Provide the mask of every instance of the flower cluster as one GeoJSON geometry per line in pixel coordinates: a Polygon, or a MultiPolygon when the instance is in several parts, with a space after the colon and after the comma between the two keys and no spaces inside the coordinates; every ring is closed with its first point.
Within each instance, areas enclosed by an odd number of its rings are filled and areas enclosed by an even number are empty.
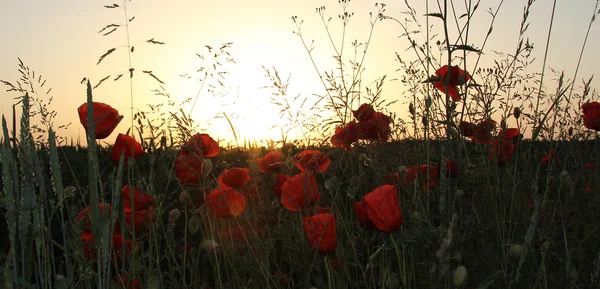
{"type": "Polygon", "coordinates": [[[340,147],[346,150],[351,150],[351,145],[359,140],[378,141],[384,142],[389,138],[391,131],[390,127],[391,121],[390,117],[380,112],[376,112],[372,105],[365,103],[360,106],[357,110],[353,110],[353,115],[356,120],[351,121],[345,124],[345,126],[336,128],[335,133],[331,138],[331,143],[336,147],[340,147]]]}

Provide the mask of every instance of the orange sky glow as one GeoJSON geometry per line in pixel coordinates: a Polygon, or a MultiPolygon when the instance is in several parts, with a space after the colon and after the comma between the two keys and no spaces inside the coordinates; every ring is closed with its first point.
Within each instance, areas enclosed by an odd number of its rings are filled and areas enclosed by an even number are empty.
{"type": "MultiPolygon", "coordinates": [[[[291,99],[299,94],[314,100],[313,94],[323,94],[324,90],[307,52],[298,36],[292,33],[297,28],[290,17],[296,16],[303,21],[302,32],[307,42],[314,40],[313,58],[321,72],[335,70],[334,51],[320,17],[315,11],[315,7],[326,6],[326,15],[333,17],[330,27],[334,43],[340,44],[342,27],[336,16],[342,11],[337,0],[305,0],[301,1],[273,0],[182,1],[134,0],[127,3],[128,17],[136,16],[129,29],[130,40],[135,49],[132,55],[132,66],[137,70],[133,82],[134,112],[149,110],[147,105],[165,102],[164,98],[152,93],[160,84],[140,71],[150,70],[165,83],[164,88],[177,103],[196,95],[200,86],[198,69],[210,63],[205,44],[217,48],[228,41],[233,43],[228,51],[237,63],[223,63],[222,70],[229,73],[223,81],[225,87],[216,89],[216,97],[203,88],[191,115],[202,130],[224,141],[233,142],[233,133],[226,119],[214,117],[225,113],[230,119],[240,142],[247,140],[281,139],[281,129],[271,127],[285,124],[279,114],[279,108],[268,100],[274,90],[261,88],[270,84],[262,67],[276,68],[284,79],[291,74],[288,94],[291,99]],[[144,42],[152,38],[167,44],[155,45],[144,42]],[[204,55],[206,61],[201,61],[195,53],[204,55]],[[182,74],[191,75],[191,79],[182,78],[182,74]]],[[[113,77],[128,72],[127,35],[123,27],[106,37],[97,32],[109,23],[124,23],[123,9],[104,9],[103,5],[112,5],[111,1],[56,1],[5,1],[0,10],[0,22],[3,32],[0,60],[0,79],[13,82],[19,79],[17,57],[48,81],[44,88],[52,88],[51,94],[54,98],[50,108],[57,112],[55,126],[71,123],[69,127],[58,132],[59,136],[84,140],[84,130],[78,121],[77,109],[85,100],[85,86],[79,83],[84,76],[94,84],[107,75],[112,77],[94,90],[94,99],[114,106],[125,118],[112,135],[99,143],[111,145],[118,132],[125,133],[131,123],[129,81],[127,77],[112,82],[113,77]],[[99,56],[114,46],[118,49],[97,65],[99,56]]],[[[408,43],[399,24],[388,20],[376,23],[365,62],[364,84],[369,84],[385,75],[387,80],[383,90],[384,98],[400,100],[388,109],[408,118],[408,98],[401,95],[406,89],[398,79],[400,74],[395,52],[407,59],[416,59],[408,43]]],[[[580,0],[576,1],[558,1],[547,67],[565,71],[567,78],[572,78],[583,40],[596,0],[580,0]]],[[[497,18],[493,33],[484,50],[481,67],[490,67],[493,63],[494,50],[512,54],[516,46],[524,1],[511,1],[504,5],[497,18]]],[[[526,34],[535,46],[534,55],[536,59],[529,72],[540,72],[553,1],[537,0],[532,8],[529,29],[526,34]]],[[[352,0],[347,9],[354,14],[347,28],[345,62],[353,58],[350,41],[366,42],[369,35],[369,12],[377,12],[374,0],[352,0]]],[[[578,78],[588,79],[598,72],[600,41],[598,23],[593,23],[578,78]]],[[[475,47],[480,45],[488,29],[491,16],[485,11],[498,5],[498,0],[482,0],[478,12],[472,21],[471,41],[475,47]]],[[[0,89],[0,110],[9,120],[16,93],[0,89]]],[[[382,1],[387,4],[385,14],[403,20],[406,7],[404,1],[382,1]]],[[[425,1],[409,1],[419,16],[425,14],[425,1]]],[[[443,34],[441,21],[429,19],[435,33],[443,34]]],[[[298,129],[289,132],[290,139],[303,137],[298,129]]],[[[554,87],[555,79],[550,73],[544,84],[554,87]]],[[[437,1],[429,0],[431,12],[437,12],[437,1]]],[[[423,15],[417,20],[424,26],[426,19],[423,15]]],[[[458,9],[462,9],[463,1],[455,1],[458,9]]],[[[191,109],[191,103],[182,108],[188,113],[191,109]]],[[[298,110],[298,101],[292,104],[292,110],[298,110]]],[[[598,80],[594,79],[591,87],[598,87],[598,80]]]]}

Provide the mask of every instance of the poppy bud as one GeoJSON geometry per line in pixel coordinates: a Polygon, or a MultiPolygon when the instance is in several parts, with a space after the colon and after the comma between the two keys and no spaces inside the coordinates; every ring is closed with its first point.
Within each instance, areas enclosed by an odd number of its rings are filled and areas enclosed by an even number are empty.
{"type": "Polygon", "coordinates": [[[454,275],[454,285],[455,287],[459,287],[463,285],[467,277],[467,270],[464,266],[460,266],[455,270],[454,275]]]}
{"type": "Polygon", "coordinates": [[[195,234],[198,231],[199,227],[199,222],[197,218],[195,217],[193,217],[190,221],[188,225],[188,228],[191,234],[195,234]]]}
{"type": "Polygon", "coordinates": [[[202,242],[201,247],[207,251],[210,252],[214,251],[215,249],[219,247],[219,244],[215,241],[211,239],[209,239],[202,242]]]}
{"type": "Polygon", "coordinates": [[[518,244],[513,244],[510,248],[510,253],[511,257],[516,258],[514,259],[518,259],[521,257],[522,251],[522,246],[518,244]]]}
{"type": "Polygon", "coordinates": [[[424,116],[422,119],[422,123],[426,128],[428,125],[428,121],[426,117],[424,116]]]}
{"type": "Polygon", "coordinates": [[[209,159],[204,159],[202,165],[202,172],[204,176],[206,176],[211,172],[212,168],[212,161],[209,159]]]}
{"type": "Polygon", "coordinates": [[[517,107],[515,107],[513,112],[513,116],[517,119],[519,119],[521,112],[521,110],[517,107]]]}
{"type": "Polygon", "coordinates": [[[171,223],[173,223],[179,218],[180,214],[180,210],[176,208],[170,211],[168,222],[171,223]]]}
{"type": "Polygon", "coordinates": [[[432,103],[431,98],[427,98],[425,102],[426,106],[427,110],[428,109],[430,108],[432,103]]]}
{"type": "Polygon", "coordinates": [[[193,204],[192,199],[190,195],[187,191],[182,191],[179,196],[179,200],[183,205],[187,206],[193,204]]]}
{"type": "Polygon", "coordinates": [[[335,186],[335,182],[336,182],[335,178],[331,178],[327,180],[326,180],[324,184],[325,188],[329,190],[332,190],[335,186]]]}
{"type": "Polygon", "coordinates": [[[385,280],[385,287],[391,289],[400,288],[400,282],[397,275],[396,274],[391,272],[387,272],[385,280]]]}
{"type": "Polygon", "coordinates": [[[413,115],[415,115],[416,111],[415,110],[414,104],[412,103],[410,103],[409,106],[409,112],[413,115]]]}
{"type": "Polygon", "coordinates": [[[575,283],[578,279],[578,273],[572,264],[571,264],[568,276],[567,276],[569,281],[575,283]]]}
{"type": "Polygon", "coordinates": [[[464,191],[460,189],[457,189],[455,192],[455,198],[459,199],[463,197],[464,195],[464,191]]]}

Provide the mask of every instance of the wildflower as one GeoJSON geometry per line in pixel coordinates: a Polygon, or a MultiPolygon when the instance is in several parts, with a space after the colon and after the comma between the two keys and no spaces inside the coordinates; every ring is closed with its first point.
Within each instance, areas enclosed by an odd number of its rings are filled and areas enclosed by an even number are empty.
{"type": "Polygon", "coordinates": [[[495,128],[497,123],[493,120],[489,119],[485,119],[487,120],[484,120],[476,126],[475,130],[472,137],[471,136],[471,140],[477,144],[487,144],[491,143],[492,139],[492,137],[491,133],[495,128]]]}
{"type": "Polygon", "coordinates": [[[334,137],[333,135],[331,139],[331,143],[336,147],[342,147],[347,151],[351,150],[351,144],[359,140],[359,127],[357,122],[351,121],[346,124],[345,127],[336,127],[334,137]]]}
{"type": "Polygon", "coordinates": [[[136,188],[132,187],[126,184],[122,189],[121,193],[122,193],[124,203],[123,204],[127,207],[131,207],[132,199],[131,201],[131,197],[133,192],[133,202],[135,206],[135,209],[141,208],[147,208],[153,205],[155,205],[155,201],[153,197],[147,194],[136,188]]]}
{"type": "Polygon", "coordinates": [[[218,178],[218,182],[221,188],[237,188],[245,185],[250,179],[250,173],[248,168],[232,168],[227,170],[226,170],[221,173],[218,178]]]}
{"type": "Polygon", "coordinates": [[[304,217],[303,222],[304,231],[307,238],[312,249],[317,251],[318,254],[325,254],[334,253],[337,247],[336,222],[334,214],[328,213],[322,213],[307,217],[304,217]]]}
{"type": "Polygon", "coordinates": [[[402,221],[402,213],[400,208],[400,204],[396,187],[391,185],[382,185],[363,197],[363,205],[365,206],[368,217],[375,225],[378,230],[390,233],[400,228],[402,221]]]}
{"type": "Polygon", "coordinates": [[[259,164],[259,168],[260,172],[265,173],[274,173],[278,172],[281,168],[283,160],[283,155],[278,151],[273,151],[266,154],[265,157],[258,160],[259,164]]]}
{"type": "Polygon", "coordinates": [[[354,209],[355,215],[361,227],[365,228],[366,229],[370,229],[375,227],[375,224],[374,224],[369,217],[363,202],[354,202],[353,207],[354,205],[354,209]]]}
{"type": "Polygon", "coordinates": [[[212,157],[216,156],[220,153],[220,149],[218,144],[210,135],[197,133],[182,147],[182,151],[186,153],[195,153],[199,154],[203,157],[212,157]]]}
{"type": "MultiPolygon", "coordinates": [[[[117,110],[108,105],[104,103],[97,102],[93,102],[93,117],[95,124],[95,132],[96,139],[103,139],[108,137],[120,122],[122,120],[123,116],[119,114],[117,110]]],[[[88,127],[88,107],[86,102],[79,107],[78,110],[80,121],[87,133],[88,127]]]]}
{"type": "Polygon", "coordinates": [[[522,137],[518,128],[504,128],[498,133],[498,137],[503,140],[505,141],[509,141],[515,143],[517,143],[522,137]]]}
{"type": "Polygon", "coordinates": [[[399,173],[397,172],[389,172],[391,173],[387,173],[384,177],[384,184],[398,186],[400,185],[400,180],[399,173]]]}
{"type": "Polygon", "coordinates": [[[273,190],[275,197],[280,198],[282,194],[282,187],[285,182],[290,178],[290,176],[282,173],[278,173],[275,179],[274,189],[273,190]]]}
{"type": "MultiPolygon", "coordinates": [[[[121,255],[127,256],[131,253],[133,248],[130,240],[125,238],[118,234],[115,233],[111,235],[113,246],[114,259],[112,258],[117,264],[121,264],[121,255]]],[[[96,257],[96,249],[94,246],[94,242],[92,233],[82,232],[80,238],[83,246],[84,254],[87,260],[94,260],[96,257]]],[[[97,250],[101,252],[101,249],[97,250]]],[[[138,245],[136,249],[140,246],[138,245]]]]}
{"type": "Polygon", "coordinates": [[[124,165],[127,166],[128,164],[129,158],[139,159],[144,153],[142,146],[131,136],[119,133],[115,142],[111,150],[111,161],[116,165],[118,165],[120,158],[121,154],[125,155],[124,156],[124,165]]]}
{"type": "Polygon", "coordinates": [[[561,162],[557,159],[558,157],[558,153],[555,149],[551,149],[549,152],[542,157],[541,162],[542,164],[547,166],[548,165],[551,163],[557,165],[561,164],[559,163],[561,162]]]}
{"type": "Polygon", "coordinates": [[[329,166],[330,162],[328,155],[317,150],[304,150],[295,156],[293,160],[294,165],[303,172],[308,171],[320,173],[324,172],[329,166]]]}
{"type": "Polygon", "coordinates": [[[584,126],[589,129],[595,130],[596,131],[600,131],[600,103],[596,102],[587,102],[582,105],[583,115],[584,126]]]}
{"type": "MultiPolygon", "coordinates": [[[[92,229],[91,206],[80,211],[76,216],[76,222],[81,223],[83,232],[92,233],[92,229]]],[[[112,206],[108,203],[98,203],[100,214],[106,214],[110,219],[112,212],[112,206]]],[[[115,231],[117,231],[118,223],[115,223],[115,231]]]]}
{"type": "Polygon", "coordinates": [[[139,234],[149,226],[152,223],[156,221],[153,205],[156,203],[153,197],[136,188],[125,185],[122,189],[124,215],[127,227],[135,227],[136,233],[139,234]],[[130,198],[133,193],[133,200],[130,198]],[[134,206],[132,207],[132,202],[134,206]]]}
{"type": "Polygon", "coordinates": [[[310,171],[306,171],[289,178],[281,187],[282,194],[281,195],[281,204],[287,209],[293,211],[297,211],[312,205],[320,199],[320,194],[318,190],[318,185],[315,177],[310,171]]]}
{"type": "Polygon", "coordinates": [[[457,102],[461,100],[461,98],[458,90],[458,86],[462,85],[471,79],[470,75],[463,70],[457,66],[452,66],[449,70],[448,65],[444,65],[435,72],[438,81],[431,82],[435,88],[444,93],[448,94],[453,100],[457,102]],[[450,73],[450,77],[448,79],[447,74],[450,73]]]}
{"type": "Polygon", "coordinates": [[[222,217],[237,216],[241,214],[244,210],[246,205],[246,200],[244,196],[232,188],[217,188],[207,195],[204,198],[210,210],[218,216],[222,217]]]}
{"type": "Polygon", "coordinates": [[[358,121],[362,122],[367,121],[371,119],[375,112],[375,111],[372,105],[365,103],[360,106],[357,110],[353,110],[352,112],[354,116],[358,121]]]}
{"type": "Polygon", "coordinates": [[[469,122],[463,121],[461,121],[459,125],[459,129],[462,135],[466,137],[470,137],[474,136],[477,126],[474,124],[469,122]]]}
{"type": "Polygon", "coordinates": [[[497,158],[498,165],[504,165],[508,161],[512,160],[512,157],[515,149],[515,145],[509,141],[503,140],[495,140],[493,143],[493,148],[490,148],[490,159],[493,160],[497,158]]]}
{"type": "Polygon", "coordinates": [[[195,153],[187,153],[184,151],[180,151],[177,156],[175,160],[175,165],[176,175],[179,181],[183,185],[189,185],[199,183],[200,177],[204,175],[203,167],[204,161],[203,157],[199,154],[195,153]]]}
{"type": "Polygon", "coordinates": [[[365,140],[376,141],[386,141],[389,137],[391,133],[390,125],[391,121],[390,117],[384,114],[379,112],[375,112],[371,118],[367,121],[362,121],[358,123],[359,139],[365,140]]]}

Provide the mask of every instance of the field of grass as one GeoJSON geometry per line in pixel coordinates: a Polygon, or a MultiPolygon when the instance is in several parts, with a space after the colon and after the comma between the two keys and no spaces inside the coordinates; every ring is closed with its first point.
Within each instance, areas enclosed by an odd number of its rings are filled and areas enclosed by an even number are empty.
{"type": "MultiPolygon", "coordinates": [[[[163,113],[155,106],[128,119],[107,104],[96,102],[90,80],[78,114],[87,134],[85,144],[67,144],[64,138],[57,137],[51,113],[33,87],[40,80],[21,62],[22,82],[4,84],[20,94],[21,120],[2,118],[0,221],[0,288],[478,288],[600,288],[600,174],[594,167],[600,160],[600,103],[589,79],[580,84],[561,75],[552,91],[543,89],[544,72],[524,75],[532,48],[526,38],[528,12],[534,1],[526,1],[519,39],[514,55],[499,55],[495,68],[476,67],[485,43],[478,48],[465,44],[471,19],[480,1],[460,1],[440,1],[440,11],[425,11],[431,20],[443,22],[442,59],[433,59],[428,31],[422,45],[412,38],[416,32],[405,31],[417,60],[397,59],[407,91],[402,99],[409,104],[409,120],[387,110],[390,102],[380,98],[384,78],[369,88],[360,88],[362,62],[347,66],[338,52],[340,75],[319,74],[327,91],[316,110],[331,112],[329,119],[308,123],[290,123],[285,129],[301,128],[306,138],[289,141],[283,128],[281,141],[270,140],[266,146],[249,143],[233,146],[220,143],[201,130],[181,108],[163,113]],[[464,6],[465,18],[448,12],[449,4],[464,6]],[[118,133],[114,146],[102,147],[97,141],[118,133]],[[461,33],[457,40],[449,39],[448,28],[456,23],[461,33]],[[127,133],[113,130],[121,120],[132,123],[127,133]]],[[[266,77],[273,83],[274,101],[285,107],[286,86],[275,70],[266,70],[266,77]]],[[[377,4],[378,15],[373,21],[400,21],[385,15],[385,5],[377,4]]],[[[340,0],[342,24],[349,20],[348,0],[340,0]]],[[[293,17],[298,35],[303,41],[300,21],[293,17]]],[[[407,2],[407,15],[417,15],[407,2]]]]}

